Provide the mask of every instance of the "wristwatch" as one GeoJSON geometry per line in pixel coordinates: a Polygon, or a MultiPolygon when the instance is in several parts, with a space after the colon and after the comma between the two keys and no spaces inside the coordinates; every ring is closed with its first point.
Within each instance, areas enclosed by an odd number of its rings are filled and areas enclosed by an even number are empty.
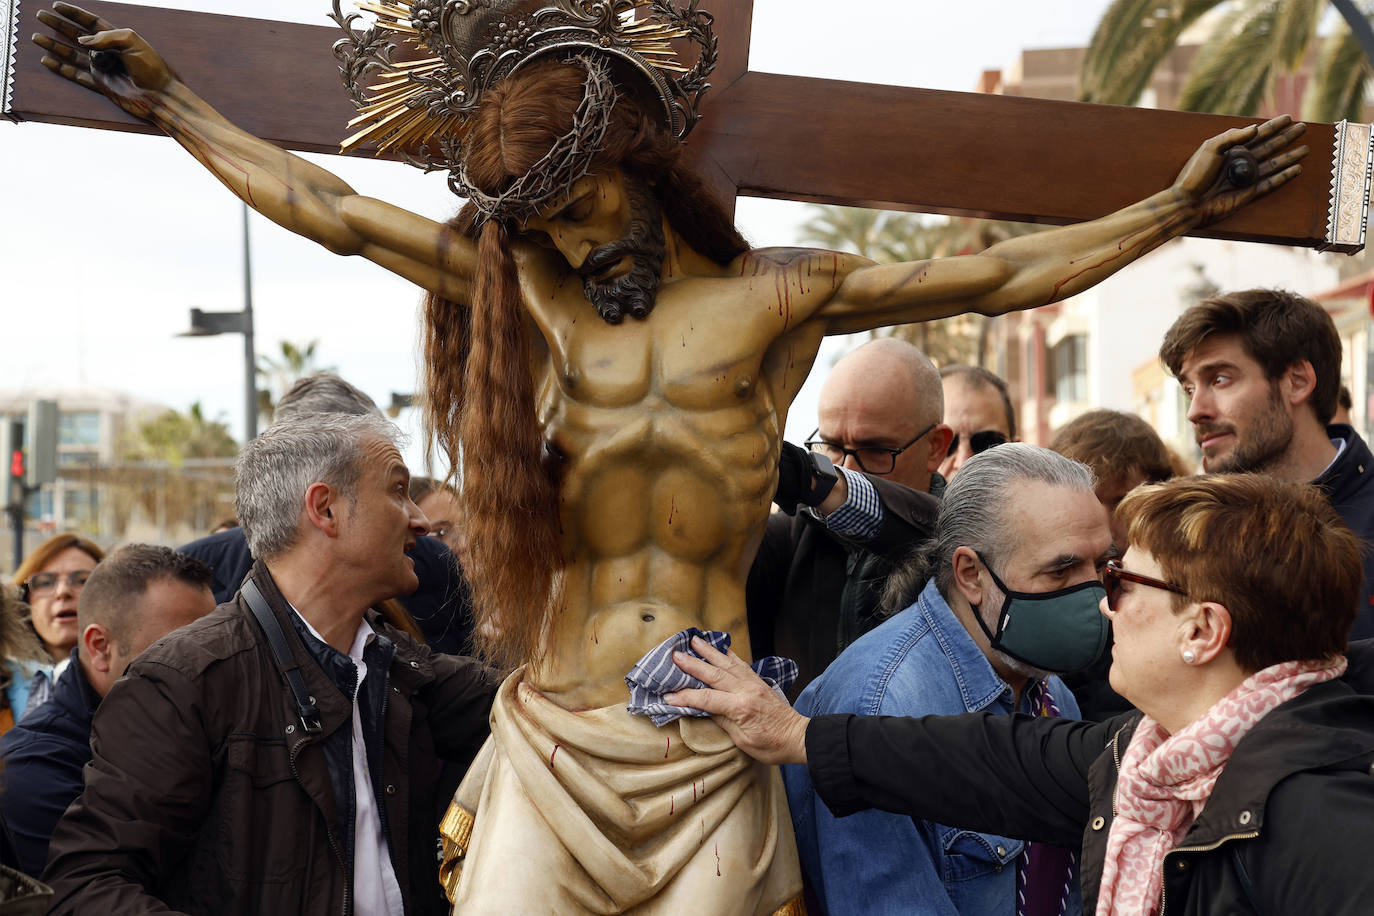
{"type": "Polygon", "coordinates": [[[805,501],[808,506],[815,507],[820,505],[827,497],[838,482],[839,474],[831,460],[824,455],[817,452],[807,450],[811,463],[811,489],[805,501]]]}

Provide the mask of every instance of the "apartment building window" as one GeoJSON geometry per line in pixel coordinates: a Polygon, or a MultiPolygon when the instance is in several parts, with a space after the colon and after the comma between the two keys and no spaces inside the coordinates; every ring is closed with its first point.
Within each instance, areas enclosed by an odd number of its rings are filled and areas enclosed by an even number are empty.
{"type": "Polygon", "coordinates": [[[1058,342],[1053,349],[1054,382],[1054,392],[1056,400],[1063,402],[1086,402],[1088,398],[1087,343],[1086,334],[1068,335],[1058,342]]]}
{"type": "Polygon", "coordinates": [[[61,446],[96,446],[100,444],[100,414],[94,411],[75,411],[61,413],[59,421],[59,441],[61,446]]]}

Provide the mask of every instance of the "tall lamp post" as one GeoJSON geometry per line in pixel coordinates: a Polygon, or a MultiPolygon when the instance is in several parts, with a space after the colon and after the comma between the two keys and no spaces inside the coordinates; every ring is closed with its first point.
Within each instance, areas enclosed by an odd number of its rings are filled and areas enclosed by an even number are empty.
{"type": "Polygon", "coordinates": [[[256,362],[252,297],[251,262],[248,221],[249,210],[246,203],[243,207],[243,272],[244,308],[238,312],[207,312],[197,308],[190,308],[191,329],[177,336],[194,337],[213,336],[225,333],[241,333],[244,337],[245,444],[256,437],[258,404],[256,384],[256,362]]]}

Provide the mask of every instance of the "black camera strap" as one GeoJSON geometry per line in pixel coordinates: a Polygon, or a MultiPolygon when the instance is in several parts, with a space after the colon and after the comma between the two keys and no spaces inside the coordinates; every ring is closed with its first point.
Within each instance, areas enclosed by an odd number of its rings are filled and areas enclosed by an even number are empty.
{"type": "Polygon", "coordinates": [[[313,734],[322,731],[322,724],[314,697],[309,694],[299,668],[294,659],[282,628],[253,579],[249,578],[244,582],[241,591],[265,635],[275,659],[281,668],[293,695],[302,726],[307,733],[313,734]]]}

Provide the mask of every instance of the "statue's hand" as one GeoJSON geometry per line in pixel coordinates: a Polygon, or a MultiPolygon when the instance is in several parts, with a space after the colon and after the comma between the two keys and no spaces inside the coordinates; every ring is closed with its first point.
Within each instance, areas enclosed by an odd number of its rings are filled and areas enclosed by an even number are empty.
{"type": "Polygon", "coordinates": [[[1268,193],[1300,174],[1299,162],[1308,152],[1307,146],[1293,146],[1307,126],[1284,115],[1261,124],[1230,130],[1205,142],[1189,160],[1172,187],[1201,210],[1201,226],[1220,220],[1255,198],[1268,193]]]}
{"type": "Polygon", "coordinates": [[[32,41],[49,53],[42,58],[42,64],[61,76],[91,90],[104,94],[129,113],[145,118],[149,116],[152,96],[166,88],[177,77],[160,56],[136,33],[127,29],[116,29],[108,22],[88,11],[64,2],[56,2],[52,10],[39,10],[38,19],[60,37],[34,33],[32,41]]]}

